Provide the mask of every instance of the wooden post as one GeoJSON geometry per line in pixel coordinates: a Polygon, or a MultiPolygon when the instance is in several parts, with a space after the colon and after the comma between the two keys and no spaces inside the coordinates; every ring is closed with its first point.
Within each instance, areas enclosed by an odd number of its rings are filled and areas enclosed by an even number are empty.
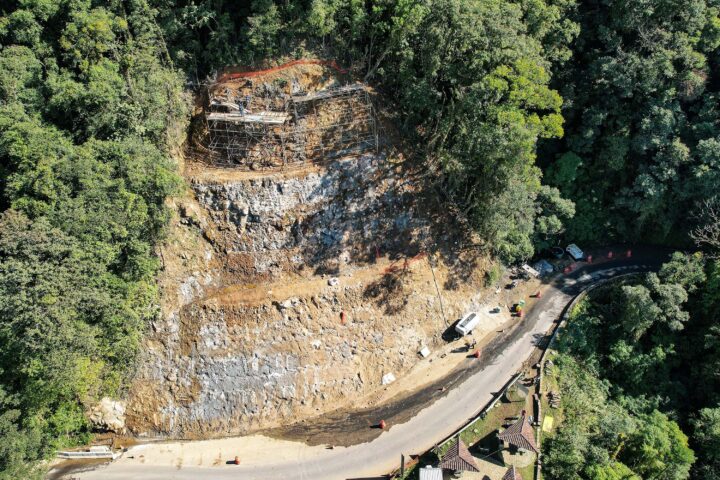
{"type": "Polygon", "coordinates": [[[428,260],[428,264],[430,267],[433,279],[435,285],[440,307],[443,320],[448,328],[450,325],[446,318],[442,301],[442,297],[437,283],[432,262],[431,257],[429,254],[427,258],[428,260]]]}
{"type": "Polygon", "coordinates": [[[401,477],[404,476],[405,470],[405,461],[404,454],[401,454],[401,460],[400,471],[400,475],[401,477]]]}

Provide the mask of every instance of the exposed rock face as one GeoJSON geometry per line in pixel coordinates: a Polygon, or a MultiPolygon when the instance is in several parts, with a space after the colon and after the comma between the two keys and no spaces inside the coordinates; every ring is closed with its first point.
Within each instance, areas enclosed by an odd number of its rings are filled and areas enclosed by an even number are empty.
{"type": "Polygon", "coordinates": [[[125,413],[126,409],[125,402],[111,399],[105,396],[96,406],[91,409],[88,417],[91,422],[96,428],[117,433],[125,433],[125,413]]]}
{"type": "Polygon", "coordinates": [[[322,172],[299,177],[282,178],[264,177],[241,182],[193,185],[199,201],[208,211],[213,221],[225,231],[237,234],[224,236],[223,246],[228,255],[251,260],[254,273],[258,275],[268,274],[275,275],[307,264],[317,271],[320,266],[337,266],[338,261],[345,263],[372,258],[375,246],[384,252],[415,242],[423,232],[424,223],[411,210],[414,199],[410,184],[403,186],[392,170],[388,168],[383,157],[366,156],[361,158],[335,162],[322,172]]]}
{"type": "MultiPolygon", "coordinates": [[[[420,346],[440,343],[440,332],[445,329],[427,261],[422,259],[411,265],[402,262],[427,249],[429,222],[417,211],[415,191],[382,157],[368,157],[335,162],[319,172],[290,175],[275,174],[233,181],[191,184],[205,213],[194,215],[186,228],[200,228],[204,237],[212,240],[213,254],[202,253],[209,243],[198,243],[198,258],[218,258],[222,267],[196,270],[194,265],[175,285],[177,302],[156,322],[145,360],[131,394],[128,422],[131,429],[187,437],[240,433],[312,416],[339,407],[381,386],[382,378],[388,371],[399,377],[417,362],[420,346]]],[[[472,293],[460,289],[453,293],[462,301],[446,305],[447,315],[461,314],[472,293]]]]}

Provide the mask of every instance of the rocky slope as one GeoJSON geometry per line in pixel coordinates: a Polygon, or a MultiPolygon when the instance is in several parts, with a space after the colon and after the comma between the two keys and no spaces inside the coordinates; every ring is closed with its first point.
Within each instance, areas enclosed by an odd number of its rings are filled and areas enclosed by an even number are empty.
{"type": "Polygon", "coordinates": [[[164,301],[161,318],[154,324],[141,370],[129,394],[127,424],[133,432],[188,437],[223,435],[245,432],[299,420],[350,404],[382,386],[382,377],[390,372],[398,378],[419,360],[418,349],[441,343],[446,324],[477,303],[483,271],[473,270],[475,258],[458,258],[462,241],[444,232],[447,217],[433,217],[423,205],[421,192],[404,166],[381,155],[367,155],[289,172],[214,172],[201,169],[187,175],[193,192],[180,202],[170,241],[162,252],[165,268],[161,283],[164,301]],[[442,291],[444,317],[434,280],[442,291]],[[430,270],[430,257],[437,264],[434,272],[430,270]]]}

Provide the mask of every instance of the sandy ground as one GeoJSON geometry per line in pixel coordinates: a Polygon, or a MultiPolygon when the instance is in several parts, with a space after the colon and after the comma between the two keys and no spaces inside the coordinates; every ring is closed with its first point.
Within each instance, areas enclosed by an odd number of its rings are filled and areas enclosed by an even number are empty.
{"type": "MultiPolygon", "coordinates": [[[[136,467],[143,464],[159,467],[172,467],[179,470],[190,467],[228,467],[237,455],[243,467],[259,466],[297,461],[305,462],[323,458],[328,454],[329,445],[310,446],[303,442],[288,441],[259,435],[241,437],[187,442],[152,443],[136,446],[113,464],[120,467],[124,465],[136,467]]],[[[467,359],[468,352],[452,352],[464,346],[471,336],[448,343],[412,368],[408,373],[379,392],[375,392],[356,402],[356,406],[383,404],[402,392],[416,390],[443,377],[449,371],[467,359]]],[[[493,333],[501,329],[507,328],[519,320],[512,316],[506,307],[499,314],[480,313],[485,318],[473,333],[480,348],[494,337],[493,333]]],[[[488,311],[496,305],[508,305],[511,299],[536,291],[541,283],[537,279],[521,283],[515,290],[501,290],[491,294],[484,306],[488,311]]],[[[333,455],[348,451],[347,447],[332,446],[333,455]]]]}
{"type": "MultiPolygon", "coordinates": [[[[237,455],[244,466],[263,465],[312,459],[326,454],[329,446],[323,445],[310,446],[303,442],[283,440],[262,435],[187,442],[150,443],[133,447],[131,451],[114,463],[132,465],[145,464],[160,467],[172,467],[179,469],[186,467],[226,467],[237,455]]],[[[482,299],[483,303],[478,312],[483,319],[471,335],[443,344],[442,348],[434,349],[427,358],[421,360],[408,372],[393,383],[352,402],[354,408],[365,408],[383,404],[404,393],[416,391],[439,380],[466,360],[472,352],[464,351],[464,346],[475,339],[479,350],[499,333],[509,328],[520,320],[511,315],[509,307],[521,298],[525,298],[530,307],[533,301],[530,294],[544,288],[539,280],[530,280],[521,283],[516,289],[510,290],[503,288],[492,291],[482,299]],[[494,315],[488,312],[496,306],[501,306],[501,312],[494,315]]],[[[362,274],[375,275],[392,263],[384,260],[374,268],[362,270],[362,274]]],[[[366,279],[365,275],[342,278],[341,283],[347,281],[360,282],[366,279]]],[[[428,269],[425,261],[412,266],[415,271],[428,269]]],[[[333,451],[342,452],[346,447],[333,446],[333,451]]],[[[321,289],[328,284],[324,281],[314,287],[321,289]]],[[[265,296],[270,292],[265,288],[261,288],[265,296]]],[[[246,296],[242,301],[253,301],[246,296]]],[[[52,478],[63,478],[57,474],[52,478]]],[[[281,298],[287,298],[286,291],[281,298]]],[[[304,285],[305,290],[310,286],[304,285]]]]}
{"type": "Polygon", "coordinates": [[[409,422],[392,426],[375,440],[345,448],[326,449],[321,446],[311,447],[300,443],[280,441],[272,443],[260,436],[201,442],[186,443],[182,447],[177,443],[171,447],[160,444],[147,446],[140,450],[136,447],[106,469],[81,474],[80,478],[110,479],[115,478],[162,479],[175,478],[240,478],[270,480],[280,479],[333,480],[367,476],[390,470],[397,465],[400,453],[420,453],[453,431],[463,421],[475,415],[477,411],[507,380],[509,372],[515,371],[521,366],[528,351],[532,349],[537,332],[546,332],[568,300],[567,295],[554,295],[543,300],[544,307],[538,312],[538,318],[519,330],[519,335],[488,368],[476,372],[458,387],[432,405],[427,406],[409,422]],[[204,463],[218,458],[219,449],[227,453],[227,461],[234,458],[232,450],[242,446],[244,450],[239,467],[222,465],[211,469],[194,466],[191,461],[200,461],[200,456],[193,451],[199,443],[204,452],[206,446],[210,448],[202,457],[204,463]],[[173,458],[173,452],[181,451],[183,456],[173,458]],[[145,463],[140,463],[139,455],[144,455],[145,463]],[[273,445],[272,454],[269,458],[269,445],[273,445]]]}
{"type": "Polygon", "coordinates": [[[311,447],[299,442],[294,442],[275,439],[260,435],[190,442],[156,443],[136,446],[117,462],[139,463],[180,468],[184,466],[209,467],[215,467],[228,464],[237,456],[243,465],[251,465],[292,461],[301,458],[312,458],[323,454],[327,448],[321,446],[311,447]]]}
{"type": "MultiPolygon", "coordinates": [[[[328,284],[329,278],[319,278],[315,276],[311,279],[299,278],[293,278],[260,285],[247,285],[239,284],[227,286],[215,291],[203,300],[226,305],[261,305],[269,300],[278,302],[294,297],[306,297],[321,293],[331,288],[328,284]]],[[[384,270],[394,263],[386,258],[380,258],[377,263],[361,269],[356,269],[338,276],[339,286],[351,286],[367,284],[381,276],[384,270]]]]}

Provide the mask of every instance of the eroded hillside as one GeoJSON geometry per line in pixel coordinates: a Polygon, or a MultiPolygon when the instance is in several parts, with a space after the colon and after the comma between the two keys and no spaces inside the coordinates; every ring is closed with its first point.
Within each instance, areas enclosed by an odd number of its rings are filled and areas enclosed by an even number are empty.
{"type": "Polygon", "coordinates": [[[239,433],[289,423],[359,402],[382,387],[382,377],[390,373],[399,378],[421,360],[417,353],[425,345],[432,349],[443,342],[441,335],[452,321],[479,302],[484,272],[461,225],[445,208],[425,196],[422,178],[401,155],[385,151],[340,155],[330,160],[255,171],[231,166],[219,167],[196,161],[188,162],[184,171],[189,187],[186,197],[178,200],[170,238],[161,251],[165,269],[161,281],[163,300],[161,319],[153,325],[143,364],[130,393],[127,424],[133,432],[191,437],[239,433]]]}

